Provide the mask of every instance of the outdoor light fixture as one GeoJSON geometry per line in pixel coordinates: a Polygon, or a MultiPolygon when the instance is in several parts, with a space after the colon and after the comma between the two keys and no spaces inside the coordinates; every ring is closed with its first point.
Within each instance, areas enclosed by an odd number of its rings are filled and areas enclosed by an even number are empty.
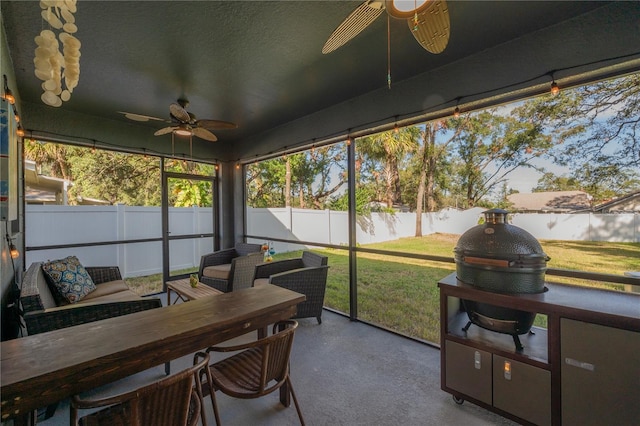
{"type": "Polygon", "coordinates": [[[460,111],[459,107],[456,106],[455,110],[454,108],[453,117],[455,118],[459,118],[460,116],[460,111]]]}
{"type": "Polygon", "coordinates": [[[15,98],[10,89],[6,88],[5,91],[4,95],[4,99],[12,105],[16,104],[15,103],[15,98]]]}
{"type": "Polygon", "coordinates": [[[556,95],[560,92],[560,88],[559,87],[555,81],[553,81],[551,85],[550,91],[552,95],[556,95]]]}
{"type": "Polygon", "coordinates": [[[10,254],[11,258],[14,259],[18,258],[20,254],[20,253],[16,247],[12,242],[9,246],[10,254]]]}
{"type": "Polygon", "coordinates": [[[8,245],[11,258],[14,259],[18,258],[20,256],[20,252],[19,251],[13,243],[13,240],[7,232],[6,234],[6,238],[8,245]]]}
{"type": "Polygon", "coordinates": [[[15,103],[15,98],[8,86],[7,78],[6,75],[3,75],[4,81],[4,85],[3,98],[12,105],[16,104],[15,103]]]}
{"type": "Polygon", "coordinates": [[[16,132],[16,135],[19,137],[23,137],[25,136],[25,132],[21,125],[18,125],[16,132]]]}

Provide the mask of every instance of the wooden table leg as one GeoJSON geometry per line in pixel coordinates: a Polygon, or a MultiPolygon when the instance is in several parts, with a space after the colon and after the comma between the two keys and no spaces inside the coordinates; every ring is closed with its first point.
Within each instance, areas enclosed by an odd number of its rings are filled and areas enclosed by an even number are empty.
{"type": "MultiPolygon", "coordinates": [[[[36,425],[37,421],[37,414],[38,410],[32,410],[34,411],[17,416],[13,418],[13,426],[32,426],[36,425]]],[[[9,422],[12,420],[8,420],[9,422]]],[[[4,420],[3,423],[4,425],[4,420]]]]}
{"type": "Polygon", "coordinates": [[[258,339],[262,339],[268,336],[268,327],[266,326],[257,329],[257,333],[258,339]]]}

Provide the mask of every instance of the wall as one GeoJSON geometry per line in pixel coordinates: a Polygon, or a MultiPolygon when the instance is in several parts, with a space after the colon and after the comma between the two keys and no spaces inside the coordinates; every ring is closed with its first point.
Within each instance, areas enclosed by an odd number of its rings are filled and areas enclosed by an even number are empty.
{"type": "MultiPolygon", "coordinates": [[[[0,230],[2,237],[0,241],[1,252],[0,269],[0,310],[2,326],[1,339],[5,340],[16,336],[18,331],[10,317],[10,309],[7,309],[7,305],[10,301],[10,291],[14,283],[19,285],[24,262],[24,254],[23,234],[24,226],[23,213],[20,206],[23,197],[22,170],[22,161],[17,160],[19,165],[18,172],[19,179],[18,186],[18,199],[10,200],[10,203],[18,203],[19,220],[8,222],[0,220],[0,230]],[[19,258],[12,261],[10,256],[6,237],[7,231],[21,254],[19,258]]],[[[2,74],[7,76],[8,84],[16,99],[16,107],[20,113],[20,100],[17,88],[11,59],[9,55],[4,28],[2,24],[0,32],[0,67],[2,74]]],[[[22,142],[18,141],[18,152],[22,153],[22,142]]],[[[4,90],[1,85],[0,90],[4,90]]]]}

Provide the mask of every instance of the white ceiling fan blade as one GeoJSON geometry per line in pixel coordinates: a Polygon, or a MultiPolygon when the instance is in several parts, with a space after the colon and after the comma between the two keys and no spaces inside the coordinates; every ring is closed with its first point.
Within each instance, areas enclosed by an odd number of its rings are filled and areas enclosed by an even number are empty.
{"type": "Polygon", "coordinates": [[[234,129],[238,127],[238,125],[234,123],[230,122],[217,120],[203,119],[196,122],[197,127],[203,128],[211,130],[215,130],[234,129]]]}
{"type": "Polygon", "coordinates": [[[162,128],[153,133],[156,136],[164,135],[172,132],[178,128],[179,127],[175,127],[172,126],[168,127],[162,128]]]}
{"type": "Polygon", "coordinates": [[[355,9],[333,32],[323,47],[322,53],[327,54],[337,49],[355,37],[384,12],[384,2],[381,0],[367,0],[355,9]]]}
{"type": "Polygon", "coordinates": [[[192,120],[189,114],[180,104],[176,103],[172,103],[169,107],[170,113],[171,115],[181,122],[188,123],[192,120]]]}
{"type": "Polygon", "coordinates": [[[450,34],[450,20],[446,0],[434,0],[428,8],[418,14],[418,22],[416,26],[413,18],[407,19],[408,25],[415,38],[422,47],[433,54],[438,54],[444,51],[448,43],[450,34]]]}
{"type": "Polygon", "coordinates": [[[211,132],[208,130],[201,127],[196,127],[192,129],[194,136],[196,136],[202,139],[213,142],[217,141],[217,137],[211,132]]]}
{"type": "Polygon", "coordinates": [[[160,118],[139,114],[122,111],[116,111],[121,114],[122,114],[127,118],[131,120],[140,122],[144,122],[152,120],[157,121],[164,121],[166,120],[160,118]]]}

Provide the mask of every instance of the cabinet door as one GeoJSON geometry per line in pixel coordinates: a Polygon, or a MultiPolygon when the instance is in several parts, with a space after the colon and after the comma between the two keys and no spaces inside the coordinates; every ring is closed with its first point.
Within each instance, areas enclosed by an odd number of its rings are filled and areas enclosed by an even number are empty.
{"type": "Polygon", "coordinates": [[[446,386],[467,396],[488,404],[492,404],[492,371],[491,354],[487,352],[446,340],[445,344],[446,356],[446,386]]]}
{"type": "Polygon", "coordinates": [[[635,332],[567,319],[561,319],[561,341],[562,425],[636,425],[640,422],[640,332],[635,332]]]}
{"type": "Polygon", "coordinates": [[[495,407],[510,413],[537,425],[551,425],[551,372],[546,370],[496,355],[493,355],[493,403],[495,407]]]}

